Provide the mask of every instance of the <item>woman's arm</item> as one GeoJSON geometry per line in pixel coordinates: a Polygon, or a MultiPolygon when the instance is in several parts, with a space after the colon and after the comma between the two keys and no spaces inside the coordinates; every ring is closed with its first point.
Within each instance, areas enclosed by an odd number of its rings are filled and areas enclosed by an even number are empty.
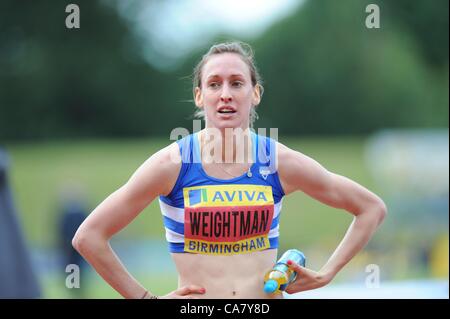
{"type": "MultiPolygon", "coordinates": [[[[146,295],[146,289],[139,284],[125,268],[109,244],[110,238],[125,227],[147,206],[159,195],[166,195],[171,191],[179,173],[181,165],[178,145],[174,143],[154,154],[139,167],[126,184],[121,187],[104,200],[88,217],[78,229],[72,241],[74,247],[91,265],[103,278],[107,282],[125,298],[141,298],[148,295],[152,295],[150,291],[146,295]]],[[[175,295],[187,295],[192,292],[196,292],[198,287],[186,288],[175,295]]]]}
{"type": "Polygon", "coordinates": [[[278,171],[283,189],[286,195],[295,191],[299,190],[327,205],[344,210],[354,215],[354,219],[343,239],[337,248],[322,269],[318,272],[293,264],[292,268],[298,272],[299,279],[288,287],[287,292],[291,293],[318,288],[329,283],[334,277],[367,243],[385,217],[387,210],[383,201],[376,195],[357,183],[347,178],[328,171],[314,160],[279,143],[278,144],[278,171]]]}

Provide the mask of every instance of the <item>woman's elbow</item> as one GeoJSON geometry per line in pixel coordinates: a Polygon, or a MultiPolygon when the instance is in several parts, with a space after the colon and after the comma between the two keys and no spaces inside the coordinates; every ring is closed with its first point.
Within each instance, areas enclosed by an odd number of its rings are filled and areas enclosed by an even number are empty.
{"type": "Polygon", "coordinates": [[[75,234],[72,240],[72,244],[73,248],[81,254],[83,255],[84,253],[88,251],[97,240],[94,239],[95,236],[94,236],[93,232],[86,229],[82,227],[80,227],[75,234]]]}
{"type": "Polygon", "coordinates": [[[379,225],[383,222],[387,215],[387,207],[383,200],[380,199],[377,203],[374,210],[375,213],[377,218],[377,224],[379,225]]]}
{"type": "Polygon", "coordinates": [[[75,250],[79,252],[81,252],[82,248],[86,245],[86,237],[84,233],[84,231],[79,228],[72,239],[72,245],[75,250]]]}

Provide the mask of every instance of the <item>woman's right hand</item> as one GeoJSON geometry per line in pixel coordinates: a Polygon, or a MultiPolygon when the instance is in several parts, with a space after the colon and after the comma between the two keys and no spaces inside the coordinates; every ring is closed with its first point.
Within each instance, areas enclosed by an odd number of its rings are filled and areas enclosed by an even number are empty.
{"type": "Polygon", "coordinates": [[[175,290],[164,296],[161,296],[160,299],[198,299],[199,297],[195,295],[202,294],[206,292],[205,288],[195,285],[187,285],[189,286],[184,286],[175,290]]]}

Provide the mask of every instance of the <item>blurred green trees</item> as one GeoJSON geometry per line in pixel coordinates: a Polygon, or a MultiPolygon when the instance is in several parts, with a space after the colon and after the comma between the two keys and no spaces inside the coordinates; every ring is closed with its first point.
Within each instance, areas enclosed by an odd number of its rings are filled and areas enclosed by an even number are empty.
{"type": "Polygon", "coordinates": [[[448,125],[448,1],[420,1],[406,2],[402,5],[395,1],[379,2],[381,17],[381,29],[366,29],[365,24],[365,6],[375,1],[308,1],[298,13],[280,23],[255,42],[260,67],[266,80],[266,95],[261,106],[262,120],[258,123],[264,126],[280,126],[285,133],[345,134],[366,133],[385,127],[415,127],[448,125]],[[428,10],[409,10],[416,3],[428,10]],[[433,47],[425,33],[434,38],[433,47]],[[428,28],[419,28],[418,23],[425,24],[428,28]]]}
{"type": "Polygon", "coordinates": [[[171,99],[166,82],[168,77],[151,68],[140,56],[132,38],[131,32],[112,7],[102,4],[98,1],[77,1],[81,12],[81,28],[68,30],[65,26],[65,8],[69,1],[30,1],[26,4],[13,1],[2,2],[0,12],[0,111],[0,138],[15,139],[28,139],[95,136],[123,136],[154,133],[158,131],[158,124],[164,122],[171,99]]]}
{"type": "MultiPolygon", "coordinates": [[[[258,39],[242,39],[252,44],[256,52],[256,58],[265,82],[265,94],[259,109],[260,118],[256,127],[278,127],[281,134],[366,134],[385,127],[417,127],[448,126],[448,0],[391,1],[340,1],[308,1],[289,17],[276,24],[258,39]],[[365,6],[370,3],[378,3],[381,13],[381,29],[365,28],[365,6]]],[[[192,53],[178,69],[167,73],[157,71],[147,64],[141,54],[140,46],[131,29],[114,8],[103,1],[76,1],[81,10],[81,28],[69,30],[64,26],[66,1],[41,0],[28,2],[4,1],[0,4],[0,140],[16,140],[72,137],[166,135],[176,126],[191,127],[190,117],[195,107],[186,101],[192,98],[189,79],[185,79],[206,48],[192,53]]]]}

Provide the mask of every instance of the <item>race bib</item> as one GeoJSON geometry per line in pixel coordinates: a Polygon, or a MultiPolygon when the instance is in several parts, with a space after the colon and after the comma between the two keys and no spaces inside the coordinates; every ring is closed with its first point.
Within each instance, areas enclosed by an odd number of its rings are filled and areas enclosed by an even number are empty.
{"type": "Polygon", "coordinates": [[[207,186],[188,187],[183,189],[184,201],[184,251],[192,253],[218,255],[229,255],[264,250],[270,248],[268,236],[273,219],[274,209],[274,202],[271,186],[251,185],[215,185],[207,186]]]}

